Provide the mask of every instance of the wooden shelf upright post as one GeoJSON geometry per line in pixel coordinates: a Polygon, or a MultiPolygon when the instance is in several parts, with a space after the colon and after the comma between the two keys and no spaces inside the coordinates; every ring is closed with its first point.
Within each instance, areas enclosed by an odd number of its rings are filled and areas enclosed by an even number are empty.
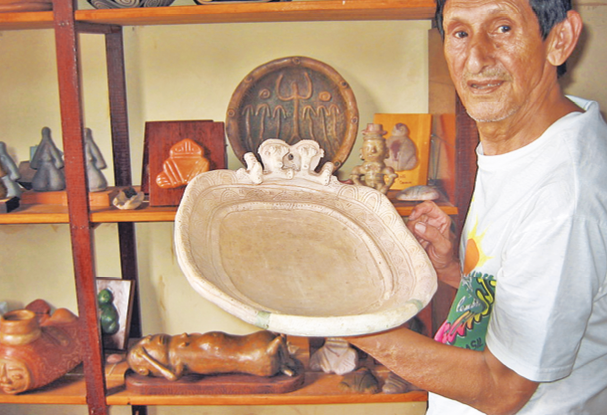
{"type": "Polygon", "coordinates": [[[94,261],[93,227],[89,220],[90,210],[88,199],[84,147],[83,112],[81,94],[81,79],[78,34],[74,18],[75,0],[53,0],[53,7],[60,104],[61,112],[67,191],[69,207],[70,229],[79,314],[85,346],[84,369],[86,384],[86,401],[91,415],[108,415],[108,408],[105,401],[106,389],[104,376],[102,344],[96,305],[96,285],[94,261]]]}

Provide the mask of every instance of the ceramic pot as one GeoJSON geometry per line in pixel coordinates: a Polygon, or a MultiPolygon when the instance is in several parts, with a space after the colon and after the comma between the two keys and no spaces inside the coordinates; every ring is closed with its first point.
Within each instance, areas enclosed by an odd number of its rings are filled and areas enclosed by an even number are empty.
{"type": "Polygon", "coordinates": [[[66,309],[59,309],[51,317],[44,319],[41,323],[35,312],[26,309],[9,312],[0,318],[0,389],[7,394],[15,394],[41,387],[59,378],[79,364],[82,360],[83,352],[83,347],[78,335],[78,318],[66,309]]]}

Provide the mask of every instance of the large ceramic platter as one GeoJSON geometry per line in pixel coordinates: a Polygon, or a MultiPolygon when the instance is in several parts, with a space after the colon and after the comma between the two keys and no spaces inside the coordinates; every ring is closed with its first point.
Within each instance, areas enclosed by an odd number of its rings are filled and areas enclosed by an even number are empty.
{"type": "Polygon", "coordinates": [[[298,56],[278,59],[259,66],[247,75],[234,91],[228,107],[226,118],[226,134],[235,154],[244,162],[244,153],[256,152],[262,142],[267,139],[280,139],[292,145],[304,139],[310,139],[318,142],[325,153],[320,165],[330,160],[338,170],[349,155],[358,133],[359,117],[358,110],[354,94],[348,83],[337,71],[327,64],[311,58],[298,56]]]}
{"type": "Polygon", "coordinates": [[[383,331],[406,322],[428,303],[436,290],[436,275],[425,252],[409,231],[389,200],[381,193],[369,187],[342,184],[331,173],[334,167],[326,164],[319,173],[314,171],[323,152],[315,141],[305,139],[292,147],[280,140],[266,140],[259,149],[264,169],[251,152],[246,156],[247,168],[236,171],[218,170],[200,174],[187,187],[176,216],[175,244],[179,265],[193,288],[205,298],[245,321],[261,328],[292,335],[329,337],[355,335],[383,331]]]}

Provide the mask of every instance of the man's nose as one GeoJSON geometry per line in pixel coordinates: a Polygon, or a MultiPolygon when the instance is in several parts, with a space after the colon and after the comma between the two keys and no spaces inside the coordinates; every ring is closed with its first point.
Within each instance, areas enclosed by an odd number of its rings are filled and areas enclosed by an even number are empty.
{"type": "Polygon", "coordinates": [[[485,68],[490,67],[494,64],[494,60],[495,46],[488,34],[476,34],[471,41],[469,45],[468,56],[466,63],[467,69],[469,73],[474,74],[481,73],[485,68]]]}

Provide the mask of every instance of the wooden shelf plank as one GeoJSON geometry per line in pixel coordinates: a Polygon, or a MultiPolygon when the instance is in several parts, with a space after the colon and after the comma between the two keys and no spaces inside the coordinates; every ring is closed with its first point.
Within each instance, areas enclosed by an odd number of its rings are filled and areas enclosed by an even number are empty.
{"type": "MultiPolygon", "coordinates": [[[[177,209],[176,207],[150,207],[145,202],[140,209],[132,210],[120,210],[114,207],[95,207],[91,208],[91,222],[96,223],[142,222],[170,222],[174,220],[177,209]]],[[[60,205],[40,205],[23,205],[11,212],[6,214],[0,214],[0,224],[69,224],[68,207],[60,205]]]]}
{"type": "Polygon", "coordinates": [[[323,1],[302,1],[282,2],[178,6],[159,8],[81,10],[76,12],[76,20],[94,23],[126,25],[157,25],[180,24],[215,23],[273,22],[316,21],[373,20],[415,20],[432,18],[435,8],[434,0],[325,0],[323,1]]]}
{"type": "Polygon", "coordinates": [[[0,13],[0,30],[14,30],[37,29],[48,29],[53,28],[53,13],[49,10],[44,12],[22,12],[0,13]]]}
{"type": "MultiPolygon", "coordinates": [[[[150,222],[172,222],[175,218],[177,207],[150,207],[147,201],[137,210],[120,210],[112,206],[108,207],[92,207],[90,219],[92,223],[150,222]]],[[[31,205],[23,205],[9,213],[0,214],[0,224],[69,224],[68,210],[66,206],[47,204],[33,204],[31,205]]],[[[394,196],[396,192],[392,191],[387,194],[399,214],[404,217],[409,215],[417,202],[405,202],[396,200],[394,196]]],[[[458,215],[458,209],[446,200],[439,200],[438,203],[442,210],[449,215],[458,215]]]]}
{"type": "MultiPolygon", "coordinates": [[[[340,391],[338,384],[343,379],[341,375],[327,374],[320,372],[306,372],[304,385],[297,391],[281,394],[213,395],[144,395],[134,394],[125,389],[124,374],[127,366],[122,362],[116,365],[106,365],[106,381],[108,392],[106,400],[108,405],[287,405],[310,404],[343,404],[352,403],[423,402],[427,400],[427,392],[419,390],[414,390],[401,394],[353,394],[340,391]]],[[[81,366],[75,371],[40,389],[17,395],[7,395],[0,392],[0,404],[86,404],[86,391],[81,366]]],[[[381,377],[387,376],[386,368],[381,368],[374,373],[381,377]]]]}
{"type": "MultiPolygon", "coordinates": [[[[203,5],[116,9],[93,9],[79,10],[75,12],[76,21],[81,22],[127,26],[217,23],[323,21],[401,20],[425,20],[433,18],[435,7],[434,0],[325,0],[323,1],[305,1],[203,5]]],[[[53,28],[53,12],[21,12],[19,13],[0,13],[0,30],[17,30],[53,28]]]]}

